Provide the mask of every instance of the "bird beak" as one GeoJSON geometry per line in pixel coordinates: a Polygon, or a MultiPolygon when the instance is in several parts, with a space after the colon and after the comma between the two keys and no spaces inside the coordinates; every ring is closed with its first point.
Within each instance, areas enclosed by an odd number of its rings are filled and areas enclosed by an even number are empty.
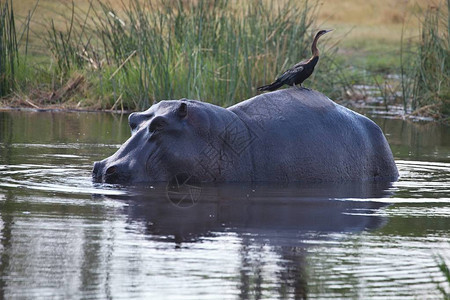
{"type": "Polygon", "coordinates": [[[335,29],[328,29],[330,30],[326,30],[325,34],[326,33],[333,31],[335,29]]]}

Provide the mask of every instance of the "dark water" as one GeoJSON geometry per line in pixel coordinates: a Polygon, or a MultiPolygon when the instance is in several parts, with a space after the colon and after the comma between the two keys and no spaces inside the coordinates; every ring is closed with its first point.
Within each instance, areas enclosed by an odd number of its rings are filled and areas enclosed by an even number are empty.
{"type": "Polygon", "coordinates": [[[437,265],[437,257],[442,256],[450,264],[450,128],[431,123],[416,123],[387,119],[376,120],[387,135],[402,177],[392,185],[314,185],[266,186],[256,185],[200,186],[158,186],[130,188],[91,184],[92,163],[112,154],[129,135],[125,116],[105,114],[0,112],[0,299],[216,299],[389,298],[421,299],[441,297],[438,286],[450,289],[437,265]]]}

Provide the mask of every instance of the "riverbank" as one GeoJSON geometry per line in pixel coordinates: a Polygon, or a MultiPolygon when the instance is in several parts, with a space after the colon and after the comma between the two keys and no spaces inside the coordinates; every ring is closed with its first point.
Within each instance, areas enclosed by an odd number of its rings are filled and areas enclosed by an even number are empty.
{"type": "MultiPolygon", "coordinates": [[[[15,36],[11,37],[11,45],[17,45],[17,53],[6,50],[5,65],[10,65],[10,70],[3,71],[3,91],[2,106],[17,107],[107,110],[141,110],[161,99],[195,98],[225,107],[256,95],[256,87],[269,82],[289,66],[310,56],[310,43],[318,28],[335,28],[334,32],[320,41],[321,59],[312,77],[305,82],[305,86],[318,90],[340,103],[354,106],[378,103],[386,109],[402,106],[404,115],[419,114],[448,121],[448,74],[443,70],[443,76],[421,84],[434,88],[423,91],[418,90],[419,78],[414,71],[418,67],[408,62],[421,60],[413,57],[422,41],[420,36],[428,1],[409,1],[393,4],[386,1],[364,2],[353,0],[338,5],[331,1],[293,3],[289,2],[257,1],[246,4],[199,1],[194,5],[182,2],[153,2],[145,5],[133,0],[127,1],[126,7],[114,0],[108,4],[101,1],[78,1],[74,6],[42,0],[37,4],[31,0],[6,2],[14,7],[16,17],[15,36]],[[443,82],[441,86],[433,87],[434,81],[443,82]]],[[[440,0],[433,4],[443,11],[448,8],[440,0]]],[[[444,67],[447,63],[444,50],[444,67]]]]}
{"type": "MultiPolygon", "coordinates": [[[[381,103],[374,98],[373,101],[367,100],[341,100],[337,103],[357,112],[372,118],[376,117],[377,118],[396,119],[413,122],[438,122],[449,126],[448,120],[443,119],[433,114],[432,110],[423,110],[418,113],[405,113],[401,105],[391,106],[387,109],[379,104],[381,103]]],[[[13,105],[8,105],[12,102],[5,101],[4,103],[0,103],[0,111],[13,111],[36,112],[81,113],[97,113],[128,114],[134,112],[134,109],[101,109],[85,107],[65,105],[51,105],[39,106],[29,101],[20,98],[13,102],[13,105]]]]}

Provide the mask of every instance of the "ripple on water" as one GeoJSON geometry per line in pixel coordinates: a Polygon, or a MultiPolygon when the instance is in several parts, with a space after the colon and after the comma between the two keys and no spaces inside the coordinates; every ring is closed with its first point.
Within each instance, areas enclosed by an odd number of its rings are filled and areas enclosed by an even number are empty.
{"type": "MultiPolygon", "coordinates": [[[[117,192],[117,186],[99,185],[93,185],[91,179],[92,160],[89,155],[52,153],[54,154],[45,153],[40,156],[58,160],[52,163],[40,164],[26,163],[0,166],[0,187],[31,189],[52,192],[62,192],[87,194],[94,193],[104,193],[110,195],[123,193],[117,192]],[[62,166],[61,161],[66,163],[62,166]]],[[[400,176],[399,181],[395,182],[391,190],[395,195],[391,197],[370,199],[377,202],[399,203],[404,202],[427,202],[446,203],[450,202],[450,163],[425,162],[397,160],[400,176]]],[[[65,144],[60,147],[77,148],[81,145],[69,145],[65,144]]],[[[40,147],[41,145],[34,144],[31,146],[40,147]]],[[[29,145],[18,144],[28,148],[29,145]]],[[[358,201],[361,199],[346,199],[358,201]]]]}
{"type": "MultiPolygon", "coordinates": [[[[14,143],[9,145],[9,147],[13,147],[18,149],[23,148],[27,148],[48,149],[48,148],[55,149],[87,149],[98,148],[102,149],[107,148],[120,148],[121,144],[106,144],[100,143],[96,144],[88,143],[61,143],[43,144],[35,143],[31,144],[25,143],[14,143]]],[[[0,145],[2,145],[1,142],[0,145]]]]}
{"type": "MultiPolygon", "coordinates": [[[[450,163],[397,160],[401,177],[389,190],[374,194],[369,191],[362,196],[319,199],[315,190],[308,191],[309,199],[295,203],[301,195],[273,190],[250,190],[236,208],[226,201],[200,203],[190,209],[176,207],[164,197],[154,202],[155,190],[146,190],[153,197],[130,199],[133,190],[118,186],[91,183],[92,162],[110,156],[130,133],[125,123],[121,134],[110,129],[119,127],[118,122],[111,124],[97,114],[92,124],[74,115],[56,115],[51,118],[39,118],[47,125],[39,127],[29,121],[28,116],[10,118],[16,123],[0,133],[0,184],[0,247],[2,278],[0,294],[6,298],[56,298],[191,299],[302,298],[298,293],[308,293],[307,298],[339,299],[413,299],[438,298],[436,282],[443,283],[444,279],[437,267],[436,256],[442,254],[449,263],[449,209],[450,163]],[[25,143],[29,140],[57,141],[55,143],[25,143]],[[79,139],[81,130],[86,132],[86,137],[79,139]],[[72,134],[66,135],[67,128],[69,124],[72,134]],[[45,131],[45,139],[37,136],[45,131]],[[278,201],[265,201],[270,197],[278,201]]],[[[447,159],[446,129],[436,131],[439,136],[429,137],[430,130],[406,132],[402,123],[402,130],[392,129],[385,120],[383,130],[394,143],[401,141],[402,151],[417,142],[413,156],[425,160],[447,159]]],[[[321,196],[332,197],[335,193],[327,189],[321,196]]]]}
{"type": "Polygon", "coordinates": [[[431,178],[439,180],[440,179],[448,181],[450,180],[450,163],[437,162],[413,161],[399,160],[395,160],[400,173],[400,180],[428,180],[431,178]]]}
{"type": "Polygon", "coordinates": [[[396,193],[395,197],[397,202],[429,202],[429,201],[442,203],[446,203],[450,202],[450,163],[411,161],[398,160],[396,162],[400,173],[400,177],[398,181],[393,184],[396,189],[396,193]]]}
{"type": "Polygon", "coordinates": [[[310,250],[315,254],[310,256],[313,260],[310,264],[314,273],[320,274],[326,278],[332,278],[331,282],[327,281],[325,289],[321,286],[313,286],[319,282],[315,282],[311,288],[320,294],[332,298],[342,296],[342,291],[345,287],[352,288],[346,295],[350,296],[352,292],[364,293],[362,299],[367,297],[385,299],[393,296],[398,298],[402,295],[405,297],[440,296],[436,288],[437,283],[445,283],[445,279],[439,270],[434,255],[447,253],[449,246],[443,237],[412,237],[394,236],[388,237],[380,235],[351,236],[343,235],[340,244],[335,246],[328,244],[325,251],[321,246],[310,250]],[[430,254],[429,243],[438,245],[430,254]],[[354,286],[348,286],[351,282],[354,286]]]}
{"type": "Polygon", "coordinates": [[[90,175],[91,169],[91,165],[67,165],[63,167],[60,165],[45,165],[23,164],[0,167],[0,187],[17,188],[28,190],[37,190],[52,193],[57,192],[64,193],[89,195],[93,194],[116,195],[122,195],[126,193],[120,190],[121,189],[111,185],[94,186],[90,175]]]}

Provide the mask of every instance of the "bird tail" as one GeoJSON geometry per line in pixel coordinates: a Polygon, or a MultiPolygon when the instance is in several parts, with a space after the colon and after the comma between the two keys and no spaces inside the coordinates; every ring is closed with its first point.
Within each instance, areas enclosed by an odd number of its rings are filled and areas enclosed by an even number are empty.
{"type": "Polygon", "coordinates": [[[279,88],[283,85],[283,83],[278,81],[276,81],[272,83],[271,84],[262,86],[257,88],[258,91],[273,91],[279,88]]]}

